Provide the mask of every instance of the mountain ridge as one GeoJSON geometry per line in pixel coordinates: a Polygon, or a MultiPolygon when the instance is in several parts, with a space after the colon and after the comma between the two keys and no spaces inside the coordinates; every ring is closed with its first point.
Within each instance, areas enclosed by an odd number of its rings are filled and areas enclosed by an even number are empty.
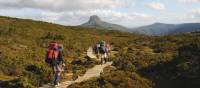
{"type": "Polygon", "coordinates": [[[80,25],[80,26],[87,27],[92,27],[100,29],[118,30],[120,31],[129,32],[133,32],[141,34],[152,35],[164,35],[171,34],[184,33],[189,32],[200,31],[200,23],[190,23],[174,24],[170,24],[157,22],[152,24],[138,27],[133,28],[129,28],[116,24],[106,22],[102,20],[96,15],[92,15],[91,17],[90,15],[89,21],[80,25]]]}
{"type": "Polygon", "coordinates": [[[92,17],[91,15],[89,21],[80,25],[80,26],[87,27],[93,27],[103,29],[107,29],[116,30],[130,32],[128,29],[128,28],[125,27],[117,24],[114,24],[103,21],[96,15],[93,15],[92,17]]]}
{"type": "Polygon", "coordinates": [[[150,35],[162,35],[171,34],[184,33],[189,32],[200,31],[200,23],[190,23],[176,24],[172,24],[158,23],[154,23],[154,24],[143,26],[135,28],[132,28],[132,32],[134,32],[150,35]]]}

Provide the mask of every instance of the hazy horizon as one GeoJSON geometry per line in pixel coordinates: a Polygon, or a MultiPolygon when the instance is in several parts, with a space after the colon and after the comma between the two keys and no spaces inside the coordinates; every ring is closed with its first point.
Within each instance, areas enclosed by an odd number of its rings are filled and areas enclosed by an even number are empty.
{"type": "Polygon", "coordinates": [[[57,1],[53,0],[14,0],[10,1],[0,0],[0,15],[3,16],[7,16],[20,18],[37,20],[55,23],[57,24],[68,25],[73,25],[71,26],[79,25],[88,21],[90,16],[93,15],[97,15],[104,21],[117,24],[122,25],[129,28],[138,27],[140,26],[152,24],[157,22],[162,23],[176,24],[185,23],[199,23],[200,21],[200,0],[155,0],[118,0],[72,0],[74,1],[68,0],[61,0],[57,1]]]}

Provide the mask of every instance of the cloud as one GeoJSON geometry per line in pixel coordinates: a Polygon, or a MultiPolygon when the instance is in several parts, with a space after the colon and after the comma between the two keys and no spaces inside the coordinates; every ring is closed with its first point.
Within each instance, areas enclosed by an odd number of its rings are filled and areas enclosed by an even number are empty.
{"type": "Polygon", "coordinates": [[[196,9],[194,9],[187,15],[189,15],[191,19],[195,19],[200,21],[200,8],[196,9]]]}
{"type": "Polygon", "coordinates": [[[157,10],[165,10],[166,8],[164,4],[157,2],[151,2],[153,3],[148,3],[147,6],[152,9],[157,10]]]}
{"type": "Polygon", "coordinates": [[[26,18],[33,19],[50,22],[66,25],[78,25],[83,23],[87,21],[91,15],[98,15],[102,20],[113,23],[121,24],[126,26],[129,25],[134,25],[133,22],[141,21],[145,20],[145,22],[153,17],[151,15],[144,13],[131,11],[133,12],[122,11],[134,5],[136,0],[0,0],[0,15],[10,16],[22,18],[26,18]]]}
{"type": "Polygon", "coordinates": [[[177,19],[185,22],[200,22],[200,8],[196,8],[198,9],[193,9],[180,16],[179,15],[179,19],[177,19]]]}
{"type": "Polygon", "coordinates": [[[0,0],[0,8],[3,9],[13,8],[16,9],[29,8],[36,9],[40,9],[52,11],[57,11],[55,12],[62,11],[66,11],[83,10],[88,10],[101,9],[105,9],[120,8],[130,6],[134,3],[135,0],[103,0],[105,1],[99,0],[67,0],[0,0]]]}
{"type": "Polygon", "coordinates": [[[200,0],[177,0],[184,3],[193,3],[200,2],[200,0]]]}

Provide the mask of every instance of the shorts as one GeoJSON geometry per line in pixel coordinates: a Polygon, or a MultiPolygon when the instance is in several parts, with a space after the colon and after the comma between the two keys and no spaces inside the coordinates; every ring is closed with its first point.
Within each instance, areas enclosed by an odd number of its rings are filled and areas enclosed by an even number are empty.
{"type": "Polygon", "coordinates": [[[64,69],[62,65],[55,65],[57,66],[53,66],[54,73],[55,72],[60,72],[64,71],[64,69]]]}

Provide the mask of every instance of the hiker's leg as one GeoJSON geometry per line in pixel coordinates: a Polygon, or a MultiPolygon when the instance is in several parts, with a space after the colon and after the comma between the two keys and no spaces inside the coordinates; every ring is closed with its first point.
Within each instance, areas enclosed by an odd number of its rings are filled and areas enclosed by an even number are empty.
{"type": "Polygon", "coordinates": [[[103,61],[102,54],[100,54],[101,64],[103,64],[103,61]]]}
{"type": "Polygon", "coordinates": [[[104,63],[106,63],[105,57],[105,53],[104,52],[103,57],[104,63]]]}
{"type": "Polygon", "coordinates": [[[60,79],[60,73],[59,69],[60,69],[58,65],[54,66],[54,75],[55,73],[54,81],[54,85],[57,85],[60,79]]]}
{"type": "Polygon", "coordinates": [[[56,85],[57,74],[56,73],[57,69],[56,66],[52,66],[53,73],[54,75],[53,80],[53,84],[56,85]]]}
{"type": "Polygon", "coordinates": [[[57,85],[57,82],[58,76],[56,72],[54,75],[54,85],[57,85]]]}
{"type": "Polygon", "coordinates": [[[106,63],[105,54],[104,52],[103,57],[104,63],[106,63]]]}
{"type": "Polygon", "coordinates": [[[60,83],[61,77],[61,72],[59,71],[57,71],[55,75],[54,84],[54,85],[58,85],[59,81],[60,83]]]}
{"type": "Polygon", "coordinates": [[[104,58],[106,64],[107,61],[107,55],[108,54],[104,53],[104,58]]]}
{"type": "Polygon", "coordinates": [[[101,54],[97,53],[97,58],[100,59],[100,55],[101,54]]]}
{"type": "Polygon", "coordinates": [[[110,52],[108,52],[107,55],[108,63],[110,60],[110,52]]]}
{"type": "Polygon", "coordinates": [[[58,69],[57,66],[52,66],[53,70],[53,74],[56,74],[58,69]]]}
{"type": "Polygon", "coordinates": [[[59,65],[57,65],[58,70],[57,71],[57,75],[58,75],[57,79],[57,83],[59,83],[61,80],[61,75],[62,71],[64,71],[63,65],[61,64],[59,65]]]}
{"type": "Polygon", "coordinates": [[[102,64],[105,62],[104,55],[105,54],[101,54],[102,64]]]}
{"type": "Polygon", "coordinates": [[[108,59],[108,63],[110,60],[110,52],[108,52],[107,57],[108,59]]]}
{"type": "Polygon", "coordinates": [[[107,52],[106,54],[107,62],[109,61],[109,57],[107,52]]]}
{"type": "Polygon", "coordinates": [[[61,79],[61,71],[57,72],[57,83],[60,83],[61,79]]]}

